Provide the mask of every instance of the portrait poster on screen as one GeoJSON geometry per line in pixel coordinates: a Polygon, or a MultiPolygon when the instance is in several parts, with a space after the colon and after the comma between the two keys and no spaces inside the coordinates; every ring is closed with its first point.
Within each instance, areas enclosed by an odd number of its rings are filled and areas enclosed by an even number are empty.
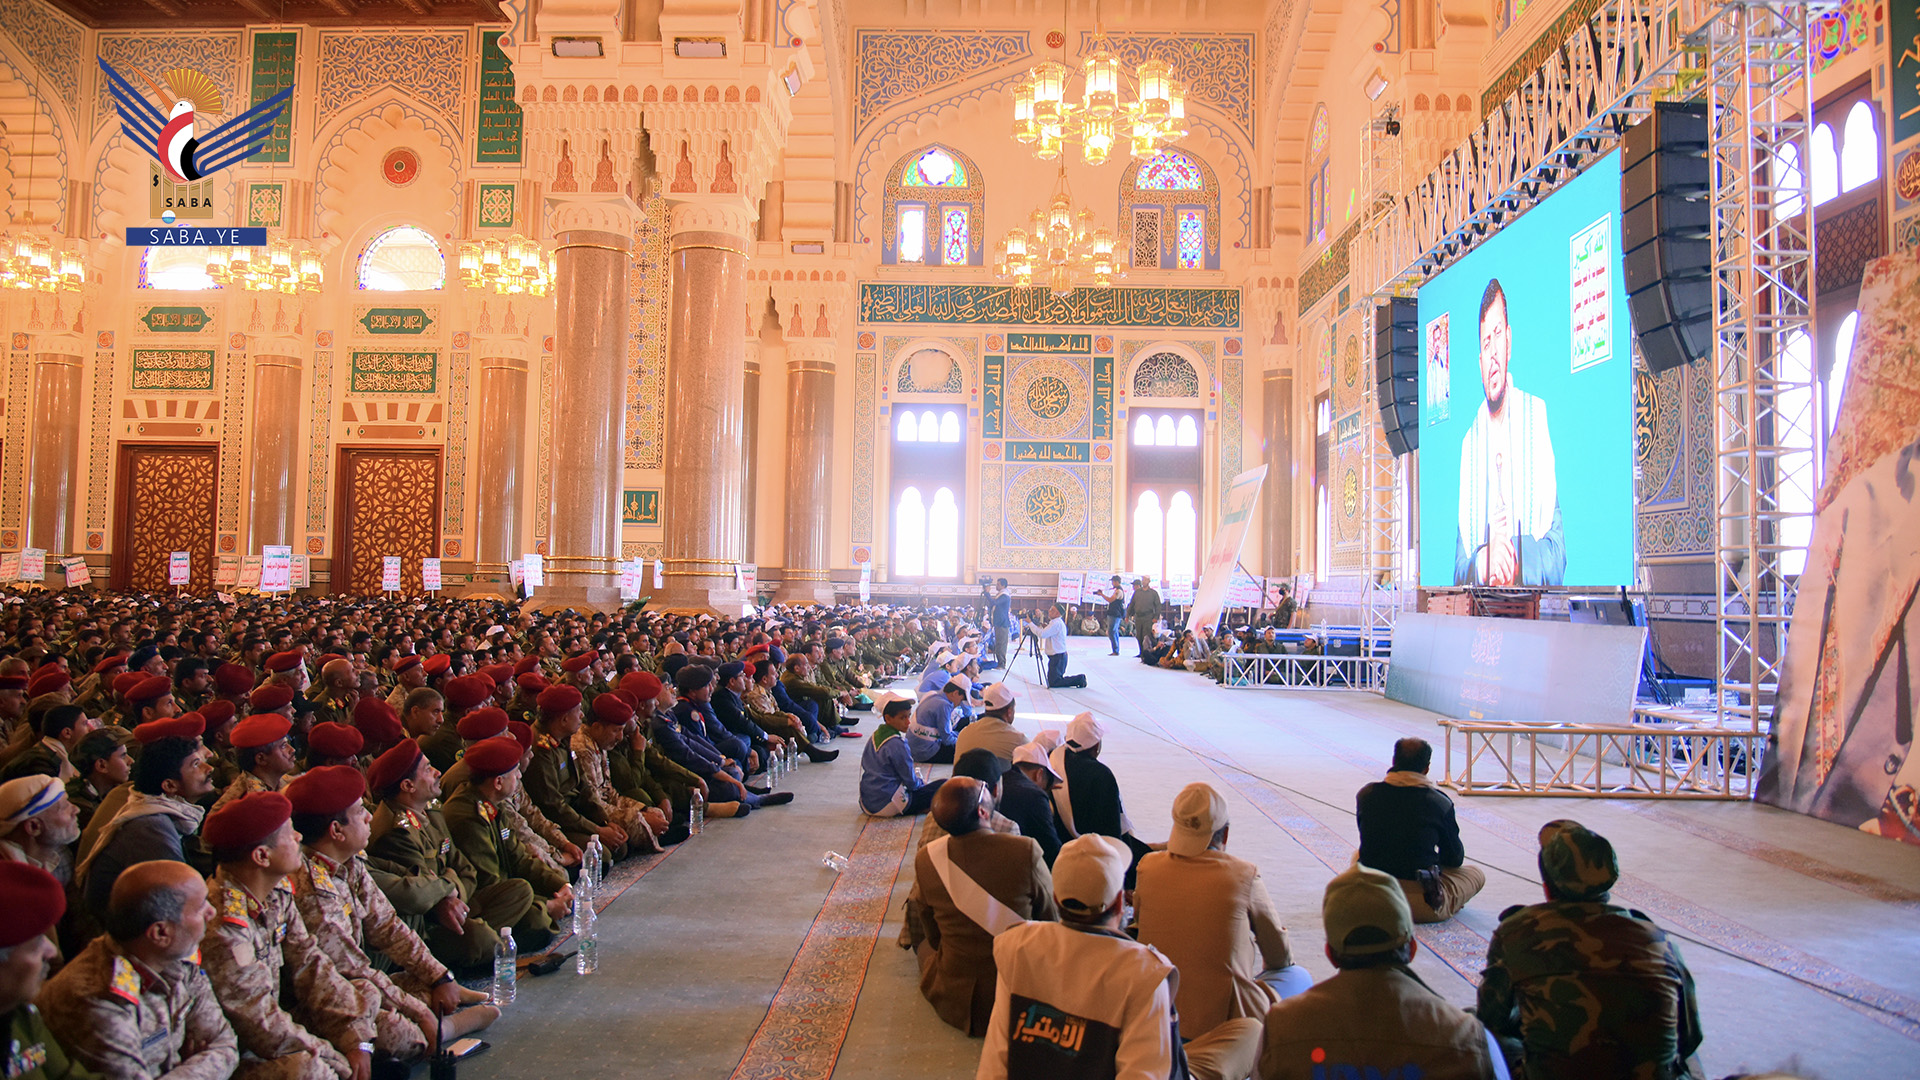
{"type": "Polygon", "coordinates": [[[1417,298],[1422,368],[1420,463],[1420,583],[1425,586],[1615,586],[1632,584],[1634,527],[1632,483],[1631,336],[1621,259],[1619,154],[1606,156],[1421,287],[1417,298]]]}

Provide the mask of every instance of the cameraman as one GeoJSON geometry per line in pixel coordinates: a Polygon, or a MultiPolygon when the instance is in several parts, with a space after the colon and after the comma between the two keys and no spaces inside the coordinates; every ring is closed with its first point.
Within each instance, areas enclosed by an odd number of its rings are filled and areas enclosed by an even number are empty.
{"type": "Polygon", "coordinates": [[[1112,656],[1119,656],[1119,638],[1126,611],[1126,598],[1121,576],[1116,574],[1111,577],[1111,588],[1106,590],[1095,589],[1094,594],[1104,601],[1106,606],[1107,632],[1112,656]]]}
{"type": "Polygon", "coordinates": [[[1031,621],[1024,623],[1025,631],[1036,636],[1041,653],[1047,657],[1047,671],[1046,680],[1048,688],[1085,688],[1087,680],[1084,675],[1066,675],[1068,659],[1067,630],[1060,606],[1054,605],[1048,608],[1049,622],[1043,627],[1031,621]]]}
{"type": "Polygon", "coordinates": [[[998,665],[1004,669],[1007,663],[1010,638],[1015,625],[1012,613],[1011,600],[1007,578],[1001,577],[994,583],[990,604],[990,625],[993,636],[993,652],[998,665]]]}

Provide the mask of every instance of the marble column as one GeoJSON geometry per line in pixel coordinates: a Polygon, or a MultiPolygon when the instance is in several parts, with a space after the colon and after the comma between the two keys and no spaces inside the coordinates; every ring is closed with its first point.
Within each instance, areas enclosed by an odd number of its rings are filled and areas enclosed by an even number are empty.
{"type": "Polygon", "coordinates": [[[1293,500],[1294,470],[1291,428],[1293,401],[1293,372],[1287,369],[1271,369],[1264,372],[1262,378],[1263,439],[1268,470],[1263,502],[1265,512],[1262,533],[1262,573],[1268,576],[1284,576],[1294,573],[1293,500]]]}
{"type": "Polygon", "coordinates": [[[480,337],[476,342],[480,395],[474,459],[476,507],[472,579],[462,596],[511,596],[510,562],[523,554],[522,526],[523,480],[526,474],[526,418],[529,412],[527,391],[529,374],[525,342],[518,337],[480,337]]]}
{"type": "Polygon", "coordinates": [[[73,553],[76,549],[76,512],[81,441],[83,370],[79,354],[48,351],[35,354],[33,366],[32,433],[29,448],[27,546],[43,549],[51,556],[73,553]]]}
{"type": "Polygon", "coordinates": [[[248,405],[250,433],[249,444],[250,483],[246,553],[257,553],[266,545],[294,545],[295,496],[301,451],[300,430],[305,367],[293,341],[277,340],[267,347],[256,344],[252,358],[254,370],[248,405]]]}
{"type": "Polygon", "coordinates": [[[744,204],[734,199],[677,203],[670,209],[670,293],[668,423],[663,509],[665,578],[661,607],[674,612],[739,613],[748,596],[735,586],[743,529],[744,322],[745,270],[755,222],[744,204]]]}
{"type": "Polygon", "coordinates": [[[534,590],[533,601],[541,611],[565,608],[607,610],[620,605],[616,564],[620,551],[620,504],[623,475],[627,361],[629,255],[636,209],[629,198],[552,199],[551,225],[556,243],[555,369],[552,406],[551,467],[546,583],[534,590]]]}
{"type": "Polygon", "coordinates": [[[787,344],[788,406],[785,487],[785,565],[781,588],[776,598],[779,602],[832,604],[833,594],[829,571],[830,521],[834,404],[834,348],[832,339],[792,339],[787,344]]]}
{"type": "Polygon", "coordinates": [[[741,557],[744,562],[757,563],[755,542],[759,439],[758,430],[761,364],[760,359],[760,342],[750,329],[744,341],[742,478],[742,505],[743,511],[741,557]]]}

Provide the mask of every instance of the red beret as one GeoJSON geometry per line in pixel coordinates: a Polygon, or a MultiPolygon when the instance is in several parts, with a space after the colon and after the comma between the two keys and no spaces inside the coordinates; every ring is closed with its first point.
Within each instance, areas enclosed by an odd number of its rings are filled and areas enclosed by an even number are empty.
{"type": "Polygon", "coordinates": [[[536,655],[529,655],[524,657],[514,665],[514,671],[516,675],[521,675],[539,670],[540,660],[536,655]]]}
{"type": "Polygon", "coordinates": [[[353,723],[369,741],[377,743],[388,743],[404,739],[405,732],[393,707],[383,699],[373,696],[366,696],[359,699],[353,711],[353,723]]]}
{"type": "Polygon", "coordinates": [[[41,671],[31,678],[28,688],[28,697],[35,697],[60,690],[71,684],[71,678],[64,670],[57,668],[48,668],[41,671]]]}
{"type": "Polygon", "coordinates": [[[172,683],[166,676],[144,676],[139,683],[132,686],[124,695],[130,703],[137,705],[148,704],[172,693],[172,683]]]}
{"type": "Polygon", "coordinates": [[[218,810],[208,815],[202,828],[202,837],[208,849],[216,853],[237,850],[249,851],[261,845],[289,820],[293,807],[286,796],[278,792],[254,792],[229,802],[218,810]]]}
{"type": "Polygon", "coordinates": [[[216,699],[210,701],[197,710],[210,727],[220,725],[233,718],[238,710],[231,701],[216,699]]]}
{"type": "Polygon", "coordinates": [[[663,688],[661,680],[650,672],[635,671],[622,678],[619,685],[621,689],[633,693],[640,702],[649,702],[659,697],[663,688]]]}
{"type": "Polygon", "coordinates": [[[133,730],[134,739],[144,746],[164,737],[198,738],[202,736],[206,726],[204,717],[198,712],[190,712],[181,716],[139,724],[133,730]]]}
{"type": "MultiPolygon", "coordinates": [[[[113,678],[110,684],[114,692],[124,699],[128,697],[134,687],[138,685],[150,677],[141,672],[131,671],[121,673],[113,678]]],[[[22,678],[20,688],[25,689],[26,681],[22,678]]]]}
{"type": "Polygon", "coordinates": [[[29,682],[25,676],[0,676],[0,691],[24,691],[28,688],[29,682]]]}
{"type": "Polygon", "coordinates": [[[448,681],[442,688],[442,692],[450,706],[462,710],[474,708],[491,697],[493,688],[490,681],[481,676],[471,675],[463,675],[448,681]]]}
{"type": "Polygon", "coordinates": [[[366,790],[365,779],[356,767],[349,765],[315,767],[291,781],[284,791],[293,812],[329,816],[341,814],[363,797],[366,790]]]}
{"type": "Polygon", "coordinates": [[[257,712],[273,711],[291,704],[294,698],[294,692],[291,686],[276,683],[262,685],[251,692],[249,699],[251,708],[257,712]]]}
{"type": "Polygon", "coordinates": [[[544,716],[556,717],[564,715],[581,706],[583,699],[582,694],[577,688],[570,686],[551,686],[539,694],[536,703],[539,710],[544,716]]]}
{"type": "Polygon", "coordinates": [[[404,780],[412,776],[423,755],[418,743],[411,739],[402,739],[373,762],[368,771],[369,788],[376,793],[385,792],[404,780]]]}
{"type": "Polygon", "coordinates": [[[583,651],[565,659],[561,666],[563,671],[570,673],[577,673],[585,670],[597,660],[598,654],[592,651],[583,651]]]}
{"type": "Polygon", "coordinates": [[[117,667],[123,667],[127,664],[129,657],[127,653],[116,653],[103,658],[91,669],[94,674],[103,674],[117,667]]]}
{"type": "Polygon", "coordinates": [[[514,739],[496,737],[481,741],[468,748],[461,759],[475,778],[486,778],[504,774],[518,766],[525,752],[522,746],[514,739]]]}
{"type": "Polygon", "coordinates": [[[549,684],[545,678],[537,673],[529,672],[517,676],[515,681],[522,691],[532,695],[536,695],[547,688],[549,684]]]}
{"type": "Polygon", "coordinates": [[[523,751],[530,749],[533,743],[533,733],[531,727],[522,721],[514,720],[509,720],[507,726],[508,733],[520,744],[523,751]]]}
{"type": "Polygon", "coordinates": [[[593,722],[622,725],[633,720],[635,716],[635,710],[614,693],[603,693],[596,697],[592,706],[593,722]]]}
{"type": "Polygon", "coordinates": [[[620,698],[631,708],[637,712],[640,704],[640,700],[637,695],[628,690],[622,689],[617,689],[609,692],[609,693],[620,698]]]}
{"type": "Polygon", "coordinates": [[[291,671],[301,663],[301,655],[296,649],[271,655],[265,662],[265,667],[269,672],[280,673],[291,671]]]}
{"type": "Polygon", "coordinates": [[[393,671],[397,674],[410,669],[422,663],[422,658],[416,654],[410,654],[402,657],[393,664],[393,671]]]}
{"type": "Polygon", "coordinates": [[[324,757],[353,757],[358,755],[365,746],[365,738],[359,729],[343,724],[327,722],[313,726],[309,734],[308,741],[310,754],[324,757]]]}
{"type": "Polygon", "coordinates": [[[498,736],[505,732],[508,719],[507,715],[503,710],[493,707],[486,707],[472,710],[458,720],[457,730],[461,738],[471,741],[477,741],[498,736]]]}
{"type": "Polygon", "coordinates": [[[508,683],[514,679],[514,674],[512,665],[502,663],[479,668],[479,673],[487,676],[495,685],[496,689],[502,684],[508,683]]]}
{"type": "Polygon", "coordinates": [[[214,671],[214,680],[217,691],[224,695],[236,696],[247,693],[256,685],[257,681],[254,671],[244,665],[227,662],[219,665],[214,671]]]}
{"type": "Polygon", "coordinates": [[[346,657],[340,654],[330,652],[322,654],[316,658],[315,663],[317,667],[323,667],[328,663],[334,660],[347,659],[346,657]]]}
{"type": "Polygon", "coordinates": [[[0,893],[8,897],[9,918],[0,921],[0,949],[9,949],[49,931],[65,913],[66,901],[64,888],[56,877],[36,866],[23,862],[0,862],[0,893]]]}
{"type": "Polygon", "coordinates": [[[766,658],[771,654],[767,645],[761,644],[747,650],[738,658],[743,662],[749,662],[757,658],[766,658]]]}
{"type": "Polygon", "coordinates": [[[291,720],[283,715],[271,712],[264,712],[250,716],[235,726],[229,737],[230,744],[237,749],[264,747],[287,736],[291,728],[291,720]]]}
{"type": "Polygon", "coordinates": [[[445,674],[449,670],[451,663],[451,657],[446,654],[435,654],[422,661],[423,669],[431,676],[437,676],[445,674]]]}

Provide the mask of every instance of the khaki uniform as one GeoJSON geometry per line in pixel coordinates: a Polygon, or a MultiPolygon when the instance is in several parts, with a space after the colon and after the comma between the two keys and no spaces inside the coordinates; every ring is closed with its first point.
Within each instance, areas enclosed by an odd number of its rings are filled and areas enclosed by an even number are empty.
{"type": "Polygon", "coordinates": [[[313,714],[313,723],[333,722],[351,727],[353,704],[338,699],[329,689],[322,689],[307,700],[313,714]]]}
{"type": "Polygon", "coordinates": [[[529,928],[516,945],[538,950],[550,939],[551,922],[525,882],[481,886],[473,865],[454,842],[440,810],[407,811],[384,801],[374,812],[366,859],[373,879],[408,926],[423,937],[434,956],[457,971],[489,966],[499,940],[496,927],[529,928]],[[468,917],[458,935],[446,929],[431,913],[448,896],[459,896],[469,905],[468,917]],[[543,922],[549,934],[541,937],[535,928],[543,922]]]}
{"type": "Polygon", "coordinates": [[[166,1076],[168,1080],[225,1080],[240,1062],[237,1041],[216,996],[210,978],[195,959],[177,961],[156,972],[128,958],[111,938],[101,935],[42,987],[37,999],[54,1036],[78,1062],[113,1080],[166,1076]]]}
{"type": "Polygon", "coordinates": [[[50,738],[42,738],[11,759],[6,766],[6,773],[9,778],[15,778],[36,775],[52,775],[63,783],[78,776],[78,771],[71,763],[64,744],[50,738]]]}
{"type": "MultiPolygon", "coordinates": [[[[922,951],[920,989],[943,1021],[975,1037],[985,1035],[993,1005],[996,976],[993,935],[959,907],[938,871],[926,845],[916,853],[915,880],[921,907],[919,915],[928,947],[922,951]]],[[[1059,917],[1052,893],[1052,880],[1037,843],[1024,837],[982,830],[963,835],[943,837],[952,872],[964,875],[1022,919],[1052,921],[1059,917]]]]}
{"type": "Polygon", "coordinates": [[[446,805],[446,821],[458,850],[469,859],[478,883],[474,904],[478,910],[484,897],[503,910],[524,897],[524,910],[513,923],[517,945],[537,950],[553,937],[554,925],[544,904],[567,886],[567,875],[537,858],[521,840],[517,831],[503,820],[494,805],[479,798],[478,792],[469,784],[446,805]]]}
{"type": "Polygon", "coordinates": [[[1393,965],[1343,971],[1274,1006],[1268,1013],[1259,1073],[1261,1080],[1309,1080],[1338,1075],[1418,1075],[1433,1080],[1492,1080],[1496,1075],[1487,1031],[1473,1015],[1455,1006],[1427,987],[1411,970],[1393,965]]]}
{"type": "Polygon", "coordinates": [[[462,752],[464,740],[459,736],[456,723],[448,719],[431,733],[416,740],[422,752],[438,771],[444,774],[453,767],[462,752]]]}
{"type": "Polygon", "coordinates": [[[549,819],[562,828],[574,843],[584,846],[587,836],[610,823],[604,810],[588,797],[583,789],[578,763],[570,745],[563,745],[542,727],[536,733],[532,758],[522,776],[529,798],[549,819]]]}
{"type": "Polygon", "coordinates": [[[611,783],[609,752],[603,749],[583,730],[573,737],[574,758],[579,767],[583,793],[601,807],[611,822],[625,831],[629,839],[626,847],[630,853],[659,851],[659,846],[651,828],[642,815],[648,803],[621,795],[611,783]]]}
{"type": "Polygon", "coordinates": [[[365,949],[369,945],[392,961],[419,987],[432,987],[450,976],[446,966],[434,958],[421,938],[401,920],[373,880],[361,857],[338,864],[312,851],[303,851],[303,866],[291,878],[297,910],[322,952],[343,975],[377,997],[375,1047],[402,1060],[418,1060],[429,1049],[426,1037],[438,1020],[425,1000],[401,988],[389,976],[378,970],[365,949]]]}
{"type": "Polygon", "coordinates": [[[217,918],[208,925],[202,948],[204,966],[244,1055],[235,1076],[350,1077],[351,1069],[345,1054],[375,1039],[373,1015],[378,1002],[336,970],[307,930],[296,909],[292,890],[283,881],[262,904],[217,871],[209,886],[217,918]],[[283,973],[289,976],[298,1017],[280,1005],[283,973]]]}
{"type": "Polygon", "coordinates": [[[1181,972],[1176,1002],[1185,1038],[1204,1034],[1225,1020],[1249,1017],[1262,1020],[1276,998],[1259,979],[1261,971],[1284,969],[1293,963],[1286,934],[1255,864],[1211,849],[1191,857],[1156,851],[1140,860],[1135,894],[1139,941],[1161,950],[1181,972]]]}
{"type": "Polygon", "coordinates": [[[71,1057],[50,1031],[39,1012],[29,1001],[20,1005],[9,1014],[0,1015],[0,1037],[8,1042],[6,1056],[0,1059],[0,1076],[10,1080],[95,1080],[98,1074],[71,1057]]]}

